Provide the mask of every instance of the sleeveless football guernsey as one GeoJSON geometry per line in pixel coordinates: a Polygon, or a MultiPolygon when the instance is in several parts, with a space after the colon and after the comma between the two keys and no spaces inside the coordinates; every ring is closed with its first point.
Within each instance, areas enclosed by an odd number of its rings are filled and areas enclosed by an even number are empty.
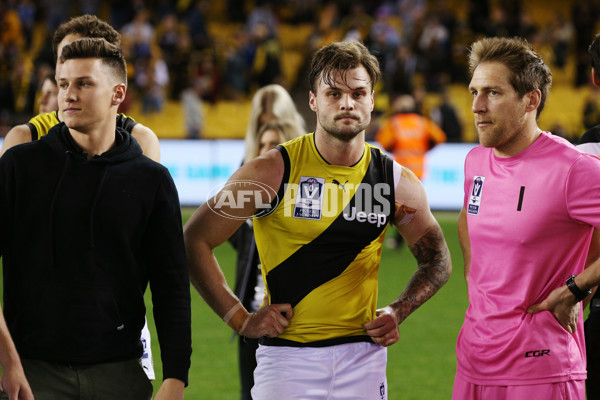
{"type": "Polygon", "coordinates": [[[268,215],[255,218],[254,229],[264,279],[271,304],[290,303],[294,308],[294,315],[284,333],[275,338],[263,338],[263,345],[321,346],[360,341],[371,341],[362,325],[374,319],[377,302],[378,276],[382,244],[394,207],[393,161],[378,149],[366,143],[364,153],[359,162],[351,167],[331,165],[322,158],[315,145],[314,134],[307,134],[277,147],[284,160],[285,170],[277,201],[268,215]]]}

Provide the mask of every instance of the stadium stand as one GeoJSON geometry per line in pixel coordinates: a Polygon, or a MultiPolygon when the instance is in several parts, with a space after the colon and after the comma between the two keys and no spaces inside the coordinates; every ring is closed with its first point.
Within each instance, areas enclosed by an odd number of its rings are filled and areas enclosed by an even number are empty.
{"type": "MultiPolygon", "coordinates": [[[[560,131],[573,141],[584,131],[582,119],[583,109],[592,89],[587,85],[574,85],[577,69],[573,37],[569,38],[566,62],[562,68],[554,65],[553,32],[559,29],[555,24],[559,14],[572,24],[572,9],[580,0],[548,0],[543,2],[510,0],[511,4],[519,11],[519,23],[530,28],[527,32],[536,49],[552,67],[554,82],[540,125],[543,129],[560,131]]],[[[341,9],[319,1],[305,0],[306,7],[315,7],[310,19],[296,21],[295,8],[298,2],[293,1],[277,2],[279,59],[281,83],[292,92],[296,91],[300,103],[306,99],[304,62],[311,46],[331,40],[341,40],[345,34],[341,26],[348,23],[348,14],[341,15],[341,9]]],[[[257,85],[250,81],[247,90],[238,96],[226,96],[221,75],[212,94],[203,99],[205,122],[201,138],[243,138],[250,108],[250,98],[257,85]]],[[[19,61],[12,65],[23,66],[6,72],[12,81],[15,103],[11,112],[0,110],[0,135],[13,123],[20,123],[36,110],[27,109],[26,104],[36,104],[31,99],[27,100],[26,95],[36,83],[32,66],[39,57],[51,36],[45,29],[45,20],[39,17],[31,34],[30,46],[20,45],[19,61]]],[[[189,58],[189,68],[197,68],[198,59],[212,59],[216,68],[223,70],[225,48],[230,48],[244,32],[247,21],[231,21],[227,7],[231,2],[212,2],[200,0],[179,2],[177,7],[186,7],[188,13],[196,3],[204,6],[207,33],[213,46],[189,58]]],[[[152,127],[161,138],[186,138],[183,111],[178,96],[165,96],[163,105],[156,112],[143,113],[139,91],[132,87],[133,98],[127,113],[144,124],[152,127]]],[[[443,84],[464,123],[463,141],[476,141],[471,112],[471,97],[466,88],[465,79],[457,81],[452,80],[443,84]]],[[[468,24],[470,4],[477,0],[421,1],[428,6],[427,13],[451,11],[454,26],[468,24]]],[[[468,32],[462,38],[455,34],[455,40],[463,40],[454,49],[453,60],[464,59],[467,45],[477,34],[468,32]]],[[[491,26],[507,5],[497,0],[488,0],[490,20],[485,22],[491,26]]],[[[440,101],[440,94],[428,90],[423,100],[421,111],[425,114],[440,101]]],[[[389,94],[385,87],[381,87],[376,96],[378,114],[384,114],[387,110],[389,94]]],[[[269,1],[257,0],[238,2],[247,17],[255,8],[269,1]]],[[[112,10],[109,2],[103,2],[97,12],[100,17],[110,21],[112,10]]],[[[390,26],[403,30],[408,22],[399,15],[392,15],[390,26]]],[[[372,4],[383,5],[384,1],[364,2],[374,20],[379,9],[372,4]]],[[[425,75],[418,71],[414,77],[415,82],[427,85],[425,75]]],[[[180,9],[173,9],[183,27],[186,14],[180,9]]],[[[159,10],[151,10],[156,14],[153,23],[159,32],[160,17],[159,10]]],[[[314,117],[305,106],[305,119],[310,122],[314,117]]],[[[4,55],[9,49],[4,43],[0,43],[4,55]]],[[[576,35],[579,27],[575,26],[572,35],[576,35]]],[[[44,15],[43,10],[38,10],[38,15],[44,15]]],[[[298,108],[303,111],[303,103],[298,108]]]]}

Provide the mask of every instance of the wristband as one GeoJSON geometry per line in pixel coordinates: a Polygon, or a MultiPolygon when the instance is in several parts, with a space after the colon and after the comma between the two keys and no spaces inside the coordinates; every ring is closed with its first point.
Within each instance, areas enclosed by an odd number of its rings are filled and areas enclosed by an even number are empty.
{"type": "Polygon", "coordinates": [[[231,308],[223,318],[223,321],[235,331],[238,332],[244,328],[245,328],[244,323],[247,319],[247,315],[249,315],[241,303],[239,302],[231,308]]]}
{"type": "Polygon", "coordinates": [[[256,314],[252,313],[248,313],[238,333],[239,333],[240,336],[244,336],[244,333],[247,326],[252,317],[256,314]]]}
{"type": "Polygon", "coordinates": [[[582,301],[584,299],[593,292],[589,289],[585,291],[579,288],[576,284],[574,280],[575,276],[577,275],[571,275],[566,281],[567,288],[570,290],[575,297],[578,302],[582,301]]]}

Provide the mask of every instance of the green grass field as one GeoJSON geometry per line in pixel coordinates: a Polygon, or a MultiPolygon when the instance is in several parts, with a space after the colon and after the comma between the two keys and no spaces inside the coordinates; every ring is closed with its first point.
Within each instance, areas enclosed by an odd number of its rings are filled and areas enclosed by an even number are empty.
{"type": "MultiPolygon", "coordinates": [[[[437,212],[436,216],[442,227],[451,252],[454,271],[448,283],[428,302],[407,319],[400,327],[400,341],[389,348],[388,379],[390,400],[409,400],[414,399],[445,400],[450,399],[455,370],[455,341],[462,323],[467,304],[462,258],[458,241],[456,223],[458,214],[451,212],[437,212]]],[[[192,330],[193,350],[189,384],[184,396],[189,399],[218,400],[230,400],[239,399],[236,341],[230,342],[232,331],[210,309],[194,289],[192,289],[192,330]]],[[[414,259],[407,248],[396,250],[384,248],[380,272],[379,305],[386,305],[400,294],[416,266],[414,259]]],[[[230,284],[234,282],[236,253],[227,242],[214,251],[230,284]]],[[[152,337],[152,346],[157,377],[154,387],[158,388],[161,377],[160,351],[150,311],[148,316],[152,337]]],[[[183,208],[184,222],[191,215],[193,209],[183,208]]],[[[148,301],[149,311],[152,305],[148,301]]]]}
{"type": "MultiPolygon", "coordinates": [[[[455,343],[467,305],[462,260],[457,234],[457,213],[449,212],[434,213],[440,223],[451,251],[454,271],[448,283],[431,299],[406,320],[400,327],[400,341],[389,348],[388,370],[389,400],[445,400],[450,399],[455,370],[455,343]]],[[[185,398],[196,400],[239,400],[236,341],[231,341],[232,331],[209,308],[195,290],[191,287],[192,303],[192,327],[193,353],[188,387],[185,392],[185,398]]],[[[416,266],[413,258],[407,247],[396,250],[384,248],[380,270],[379,306],[386,305],[400,294],[416,266]]],[[[234,283],[236,253],[227,242],[214,251],[230,284],[234,283]]],[[[146,295],[148,321],[152,336],[152,348],[157,378],[154,385],[156,392],[162,380],[160,352],[151,309],[149,289],[146,295]]],[[[183,208],[183,221],[187,220],[194,210],[190,208],[183,208]]],[[[2,292],[2,283],[0,279],[0,295],[2,292]]]]}

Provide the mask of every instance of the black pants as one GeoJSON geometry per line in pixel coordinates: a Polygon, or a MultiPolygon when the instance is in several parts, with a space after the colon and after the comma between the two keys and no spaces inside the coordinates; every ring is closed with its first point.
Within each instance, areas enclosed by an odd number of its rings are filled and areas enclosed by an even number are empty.
{"type": "Polygon", "coordinates": [[[238,353],[238,358],[240,375],[241,391],[241,400],[252,400],[251,394],[251,390],[254,384],[254,376],[253,374],[257,364],[256,357],[256,351],[258,348],[258,339],[253,339],[242,337],[239,338],[238,353]]]}
{"type": "MultiPolygon", "coordinates": [[[[80,366],[57,364],[36,360],[23,359],[22,362],[26,377],[36,400],[86,400],[107,399],[150,400],[153,392],[153,386],[144,372],[138,360],[80,366]]],[[[0,399],[8,399],[5,393],[1,391],[0,399]]]]}
{"type": "Polygon", "coordinates": [[[600,298],[593,298],[590,307],[590,313],[585,323],[584,327],[586,344],[587,362],[587,372],[586,390],[588,399],[600,399],[600,298]]]}

